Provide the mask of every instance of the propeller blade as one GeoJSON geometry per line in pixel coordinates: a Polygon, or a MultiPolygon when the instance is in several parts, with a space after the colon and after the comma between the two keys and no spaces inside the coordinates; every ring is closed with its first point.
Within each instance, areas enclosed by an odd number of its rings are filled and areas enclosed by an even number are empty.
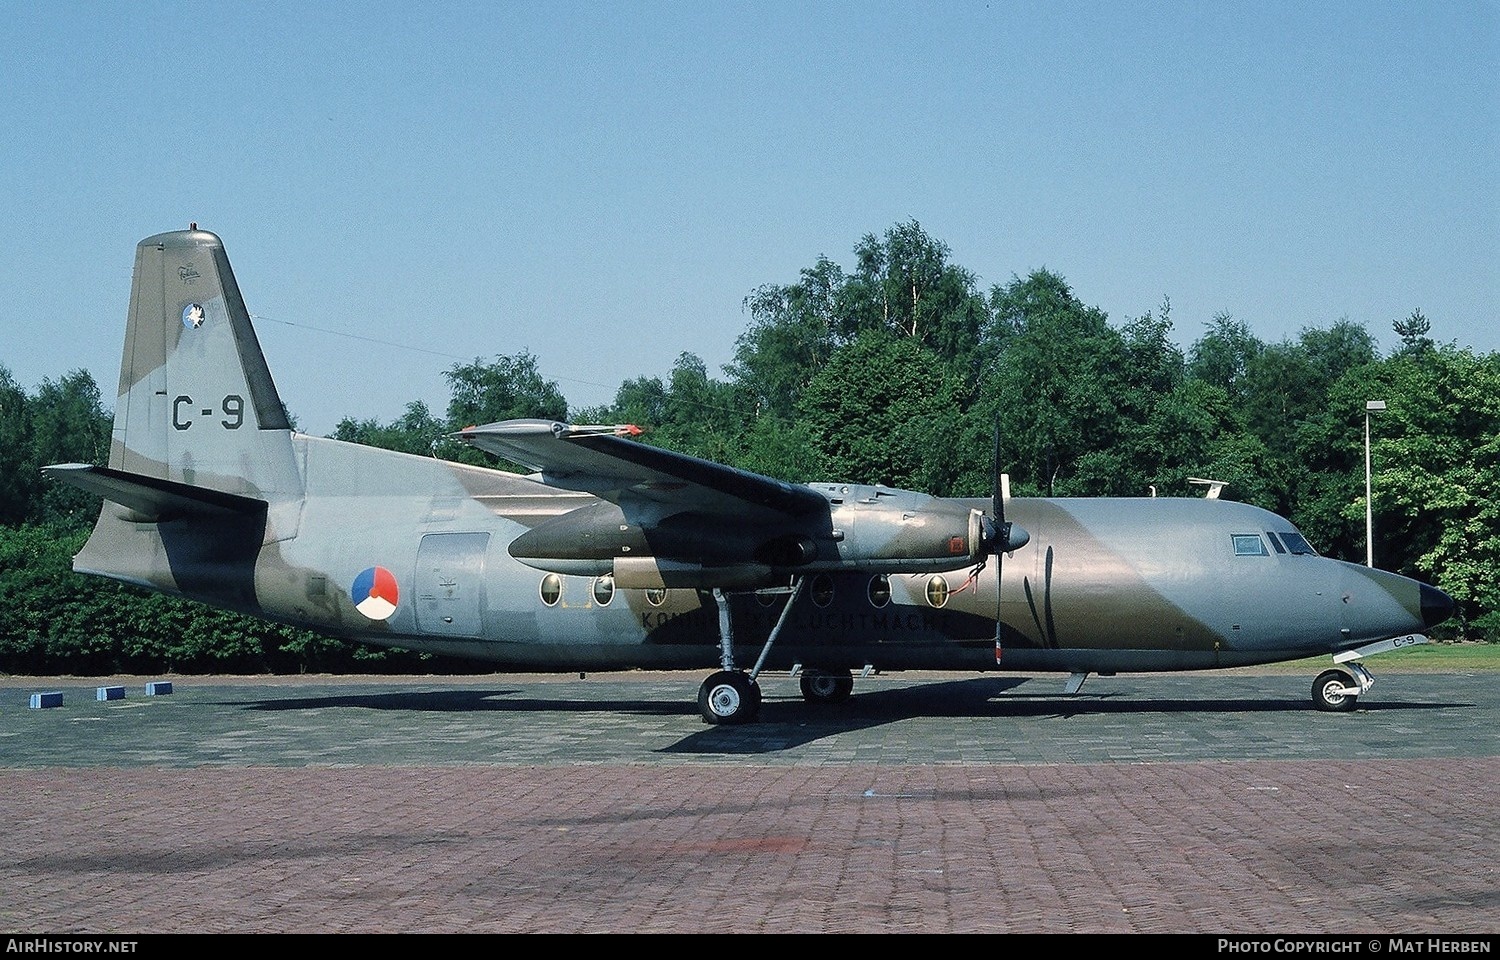
{"type": "Polygon", "coordinates": [[[994,555],[996,587],[995,632],[995,652],[998,663],[1002,650],[1002,634],[1001,601],[1003,582],[1002,572],[1003,554],[1009,539],[1009,524],[1005,521],[1001,466],[1001,438],[999,417],[997,412],[994,433],[992,507],[995,529],[992,545],[994,555]]]}
{"type": "Polygon", "coordinates": [[[994,435],[992,501],[992,513],[998,529],[1004,526],[1004,506],[1001,489],[1002,478],[1001,469],[1001,439],[999,418],[997,414],[994,435]]]}
{"type": "Polygon", "coordinates": [[[1009,498],[1009,478],[1001,468],[1001,437],[999,420],[997,415],[994,436],[992,500],[990,517],[993,523],[993,534],[989,542],[990,551],[997,556],[1018,549],[1029,542],[1029,535],[1025,530],[1006,519],[1006,502],[1009,498]]]}
{"type": "Polygon", "coordinates": [[[992,506],[992,515],[989,519],[994,526],[989,541],[989,548],[994,557],[996,585],[995,642],[997,662],[1002,652],[1002,628],[1001,605],[1003,586],[1003,555],[1026,545],[1029,541],[1029,534],[1025,529],[1006,519],[1005,509],[1009,494],[1008,476],[1002,471],[1000,422],[997,414],[994,435],[992,506]]]}

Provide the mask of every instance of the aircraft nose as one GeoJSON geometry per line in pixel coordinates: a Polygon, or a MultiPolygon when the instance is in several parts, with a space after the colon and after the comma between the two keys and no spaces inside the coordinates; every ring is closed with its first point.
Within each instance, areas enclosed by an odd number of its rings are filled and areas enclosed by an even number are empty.
{"type": "Polygon", "coordinates": [[[1427,629],[1445,621],[1454,613],[1455,603],[1444,591],[1396,573],[1353,564],[1341,563],[1343,571],[1341,632],[1346,641],[1367,642],[1427,629]]]}
{"type": "Polygon", "coordinates": [[[1423,583],[1420,588],[1420,606],[1423,623],[1428,627],[1433,627],[1446,621],[1453,615],[1455,607],[1454,602],[1444,591],[1423,583]]]}

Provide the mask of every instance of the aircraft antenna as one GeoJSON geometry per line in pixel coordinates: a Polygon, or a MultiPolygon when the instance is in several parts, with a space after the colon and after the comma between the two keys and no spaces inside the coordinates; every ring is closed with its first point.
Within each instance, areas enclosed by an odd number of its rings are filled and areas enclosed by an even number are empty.
{"type": "Polygon", "coordinates": [[[1189,477],[1188,482],[1192,484],[1201,485],[1208,487],[1206,495],[1206,499],[1218,499],[1223,488],[1227,485],[1226,481],[1212,479],[1189,477]]]}

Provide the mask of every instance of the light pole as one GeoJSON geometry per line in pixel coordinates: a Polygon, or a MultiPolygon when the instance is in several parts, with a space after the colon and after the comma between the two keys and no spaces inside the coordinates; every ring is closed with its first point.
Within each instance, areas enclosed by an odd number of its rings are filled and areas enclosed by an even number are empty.
{"type": "Polygon", "coordinates": [[[1386,402],[1381,400],[1367,400],[1365,410],[1365,430],[1364,434],[1365,452],[1365,479],[1367,567],[1373,568],[1373,522],[1371,482],[1371,413],[1386,410],[1386,402]]]}

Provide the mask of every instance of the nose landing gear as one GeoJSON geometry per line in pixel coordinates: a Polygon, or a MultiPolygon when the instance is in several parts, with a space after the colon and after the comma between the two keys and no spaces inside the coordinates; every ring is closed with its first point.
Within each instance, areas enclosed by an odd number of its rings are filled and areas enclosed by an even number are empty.
{"type": "Polygon", "coordinates": [[[1333,712],[1348,712],[1355,709],[1357,698],[1373,686],[1374,679],[1367,669],[1356,663],[1348,663],[1348,670],[1334,669],[1325,671],[1318,676],[1312,685],[1312,698],[1318,710],[1333,712]]]}

